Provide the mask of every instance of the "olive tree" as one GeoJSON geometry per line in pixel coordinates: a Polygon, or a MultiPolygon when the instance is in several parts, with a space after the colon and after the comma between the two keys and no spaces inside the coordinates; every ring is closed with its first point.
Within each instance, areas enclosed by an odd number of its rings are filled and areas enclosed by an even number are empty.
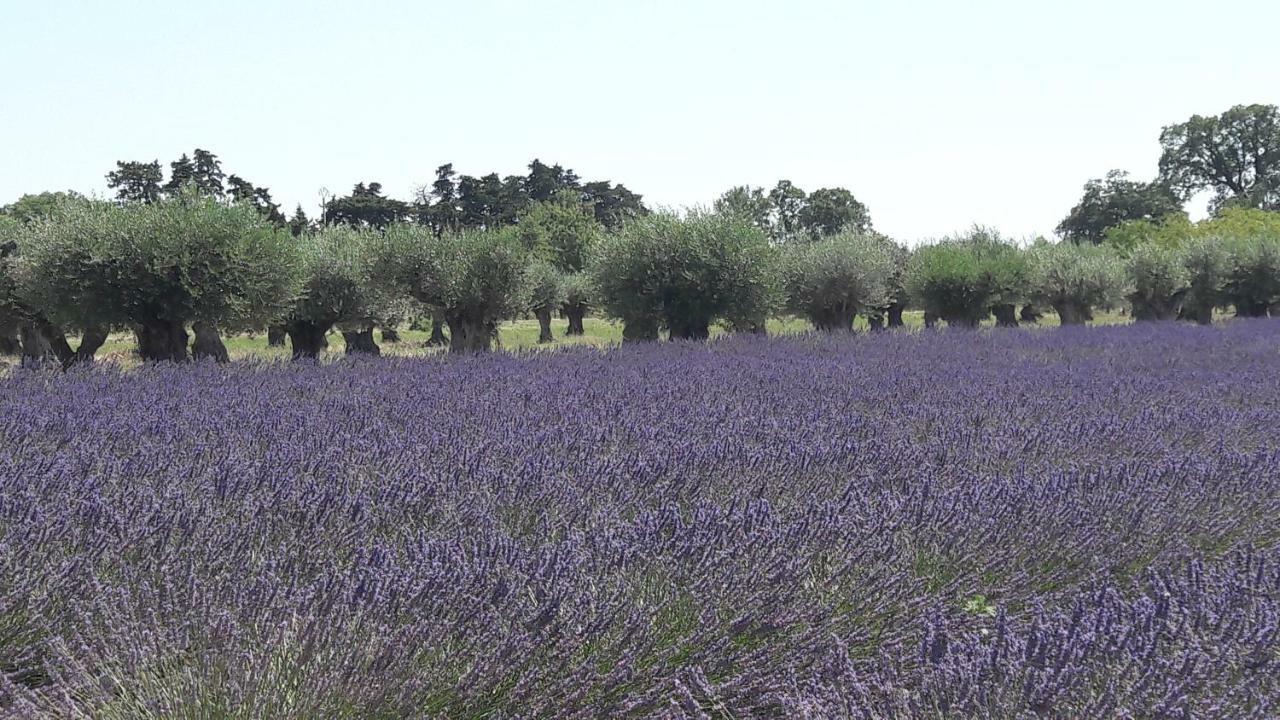
{"type": "MultiPolygon", "coordinates": [[[[517,225],[517,232],[523,245],[536,258],[545,262],[565,276],[571,277],[582,273],[604,234],[604,227],[598,221],[591,207],[583,203],[581,194],[567,190],[559,193],[550,200],[533,204],[517,225]]],[[[586,293],[566,293],[559,309],[568,321],[567,335],[583,335],[583,319],[588,309],[586,293]]],[[[585,284],[580,280],[573,285],[580,288],[585,284]]]]}
{"type": "Polygon", "coordinates": [[[664,328],[672,339],[707,339],[711,324],[721,319],[740,324],[766,316],[779,295],[775,272],[775,251],[764,232],[750,221],[734,215],[692,211],[686,218],[664,211],[629,220],[620,233],[604,240],[589,271],[604,311],[624,323],[623,341],[654,340],[664,328]]]}
{"type": "Polygon", "coordinates": [[[906,285],[906,274],[911,258],[910,251],[886,237],[880,237],[893,261],[892,269],[886,281],[886,295],[885,304],[868,312],[867,317],[872,330],[881,329],[886,323],[889,328],[900,328],[905,326],[903,315],[910,299],[906,285]]]}
{"type": "Polygon", "coordinates": [[[326,334],[336,326],[343,331],[348,353],[364,352],[377,354],[378,350],[372,339],[372,327],[385,317],[390,301],[372,275],[373,252],[377,238],[376,231],[335,224],[297,237],[300,262],[301,290],[298,298],[286,316],[286,329],[295,359],[317,358],[326,345],[326,334]]]}
{"type": "Polygon", "coordinates": [[[17,247],[17,235],[20,229],[19,221],[0,214],[0,354],[16,354],[20,347],[18,337],[21,315],[15,292],[15,284],[10,270],[17,247]]]}
{"type": "Polygon", "coordinates": [[[1093,309],[1111,307],[1117,304],[1126,289],[1125,270],[1119,258],[1111,249],[1104,246],[1081,245],[1065,242],[1054,244],[1043,243],[1029,250],[1029,291],[1033,300],[1052,306],[1059,316],[1062,325],[1079,325],[1093,319],[1093,309]]]}
{"type": "Polygon", "coordinates": [[[905,283],[908,294],[924,308],[927,319],[936,317],[955,327],[975,328],[994,311],[999,325],[1017,325],[1016,304],[1024,298],[1029,270],[1024,252],[989,229],[976,227],[965,236],[947,238],[939,243],[918,248],[907,265],[905,283]]]}
{"type": "Polygon", "coordinates": [[[1017,327],[1019,323],[1017,306],[1027,299],[1029,265],[1026,253],[991,229],[975,228],[968,240],[981,260],[985,284],[989,294],[990,309],[998,327],[1017,327]]]}
{"type": "Polygon", "coordinates": [[[565,334],[569,336],[580,336],[585,334],[584,319],[593,304],[593,291],[589,277],[584,271],[563,276],[561,285],[563,296],[562,311],[568,322],[565,334]]]}
{"type": "Polygon", "coordinates": [[[436,236],[430,229],[415,225],[400,224],[390,227],[379,240],[374,276],[390,285],[389,290],[405,293],[442,315],[450,329],[450,352],[488,351],[497,336],[497,322],[516,316],[525,310],[528,297],[525,287],[528,253],[513,228],[508,227],[485,230],[468,230],[436,236]]]}
{"type": "Polygon", "coordinates": [[[1232,266],[1231,254],[1225,244],[1218,238],[1193,238],[1181,250],[1183,263],[1188,275],[1188,287],[1179,318],[1192,320],[1203,325],[1211,324],[1214,309],[1226,302],[1224,292],[1232,266]]]}
{"type": "Polygon", "coordinates": [[[7,214],[0,216],[0,353],[11,354],[21,351],[24,365],[39,365],[52,358],[66,368],[74,364],[92,362],[97,350],[107,341],[108,327],[93,325],[82,327],[60,326],[49,320],[31,298],[25,295],[19,281],[19,249],[25,242],[25,237],[36,223],[46,221],[69,203],[85,202],[82,197],[59,194],[48,202],[40,205],[40,212],[22,215],[21,220],[7,214]],[[78,347],[73,348],[67,338],[68,329],[80,335],[78,347]]]}
{"type": "Polygon", "coordinates": [[[847,231],[811,243],[788,245],[783,252],[781,270],[787,310],[807,318],[820,331],[851,330],[856,313],[882,308],[889,301],[889,281],[895,270],[895,258],[888,244],[876,237],[847,231]]]}
{"type": "Polygon", "coordinates": [[[227,357],[217,332],[263,326],[284,312],[296,293],[297,263],[292,238],[268,222],[250,206],[230,204],[185,192],[176,198],[149,204],[71,203],[47,220],[32,224],[19,248],[18,277],[20,292],[54,324],[72,327],[134,327],[141,357],[149,361],[187,361],[188,325],[196,333],[195,356],[227,357]]]}
{"type": "Polygon", "coordinates": [[[544,260],[535,260],[526,269],[525,287],[528,293],[527,306],[533,313],[539,322],[539,343],[555,342],[551,326],[552,313],[565,302],[565,277],[555,266],[544,260]]]}
{"type": "Polygon", "coordinates": [[[1132,307],[1134,319],[1139,321],[1158,320],[1173,320],[1179,316],[1187,295],[1191,288],[1191,273],[1188,268],[1184,251],[1154,244],[1144,244],[1134,247],[1126,261],[1126,270],[1128,274],[1128,299],[1132,307]]]}
{"type": "Polygon", "coordinates": [[[1231,259],[1231,266],[1224,289],[1226,300],[1234,305],[1237,317],[1266,317],[1271,307],[1280,301],[1280,234],[1256,234],[1231,238],[1227,244],[1231,259]]]}

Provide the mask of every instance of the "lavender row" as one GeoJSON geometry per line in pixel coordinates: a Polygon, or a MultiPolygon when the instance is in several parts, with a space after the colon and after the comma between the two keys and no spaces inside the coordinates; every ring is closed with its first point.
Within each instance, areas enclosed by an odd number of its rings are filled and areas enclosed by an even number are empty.
{"type": "Polygon", "coordinates": [[[1274,434],[1280,405],[1280,326],[1245,320],[1220,327],[1174,326],[851,337],[754,338],[436,361],[397,359],[329,365],[265,364],[13,373],[0,387],[0,710],[21,717],[736,717],[1269,717],[1278,671],[1280,453],[1274,434]]]}

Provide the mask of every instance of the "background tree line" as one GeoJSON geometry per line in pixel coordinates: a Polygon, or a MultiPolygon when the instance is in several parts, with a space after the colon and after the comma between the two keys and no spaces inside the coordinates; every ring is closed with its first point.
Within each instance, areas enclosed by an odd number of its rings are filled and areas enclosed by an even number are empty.
{"type": "Polygon", "coordinates": [[[860,314],[873,329],[901,326],[906,307],[923,309],[926,323],[972,328],[992,316],[1003,327],[1033,321],[1050,309],[1067,325],[1088,322],[1097,308],[1130,307],[1135,318],[1211,321],[1215,309],[1232,307],[1239,316],[1267,315],[1280,309],[1280,222],[1276,221],[1280,135],[1274,106],[1247,106],[1164,129],[1159,180],[1142,184],[1116,172],[1086,186],[1085,196],[1059,228],[1069,243],[1016,243],[982,227],[911,250],[874,231],[868,210],[847,189],[825,188],[807,193],[784,179],[768,191],[743,185],[728,190],[709,209],[651,212],[634,192],[608,181],[584,182],[571,170],[533,160],[526,175],[461,175],[445,164],[411,202],[388,198],[378,182],[359,182],[348,195],[326,197],[314,222],[299,208],[286,219],[266,188],[223,172],[217,156],[201,148],[170,163],[168,179],[157,162],[120,162],[108,176],[116,201],[91,200],[68,192],[24,196],[0,213],[0,350],[22,352],[28,363],[54,359],[66,366],[91,360],[111,331],[132,331],[144,360],[227,359],[223,334],[273,329],[279,343],[288,338],[296,358],[318,357],[331,330],[340,330],[350,353],[379,353],[372,329],[382,327],[387,342],[400,323],[430,320],[436,341],[458,352],[488,350],[502,320],[531,314],[539,320],[541,341],[552,341],[551,319],[557,312],[568,319],[568,333],[582,333],[582,318],[591,312],[622,321],[624,340],[704,339],[715,324],[737,332],[763,332],[765,320],[782,314],[804,317],[819,331],[849,330],[860,314]],[[1213,217],[1193,225],[1180,210],[1191,192],[1214,190],[1213,217]]]}

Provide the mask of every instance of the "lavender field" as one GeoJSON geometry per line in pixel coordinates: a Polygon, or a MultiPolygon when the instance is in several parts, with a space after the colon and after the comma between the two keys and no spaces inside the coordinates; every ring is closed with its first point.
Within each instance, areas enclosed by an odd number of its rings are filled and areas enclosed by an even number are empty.
{"type": "Polygon", "coordinates": [[[255,363],[12,373],[0,380],[0,716],[44,718],[1277,718],[1280,706],[1280,323],[1261,319],[1207,328],[1160,323],[1117,328],[753,338],[442,360],[398,359],[324,365],[255,363]]]}

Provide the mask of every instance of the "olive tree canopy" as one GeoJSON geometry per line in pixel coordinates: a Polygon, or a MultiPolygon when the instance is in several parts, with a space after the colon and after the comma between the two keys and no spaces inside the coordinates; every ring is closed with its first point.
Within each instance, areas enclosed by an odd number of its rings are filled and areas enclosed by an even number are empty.
{"type": "Polygon", "coordinates": [[[147,204],[119,204],[99,202],[67,202],[48,218],[32,223],[21,236],[16,270],[19,293],[49,320],[65,327],[130,326],[137,330],[143,359],[186,361],[189,323],[230,330],[261,327],[284,314],[296,295],[299,263],[292,237],[270,224],[250,206],[231,204],[189,192],[175,198],[147,204]]]}
{"type": "Polygon", "coordinates": [[[725,319],[737,325],[761,321],[775,308],[780,295],[776,274],[776,252],[761,229],[741,216],[695,211],[684,217],[665,211],[630,220],[618,234],[605,240],[589,271],[605,312],[624,321],[624,340],[656,340],[661,329],[666,329],[672,338],[706,339],[712,323],[725,319]]]}

